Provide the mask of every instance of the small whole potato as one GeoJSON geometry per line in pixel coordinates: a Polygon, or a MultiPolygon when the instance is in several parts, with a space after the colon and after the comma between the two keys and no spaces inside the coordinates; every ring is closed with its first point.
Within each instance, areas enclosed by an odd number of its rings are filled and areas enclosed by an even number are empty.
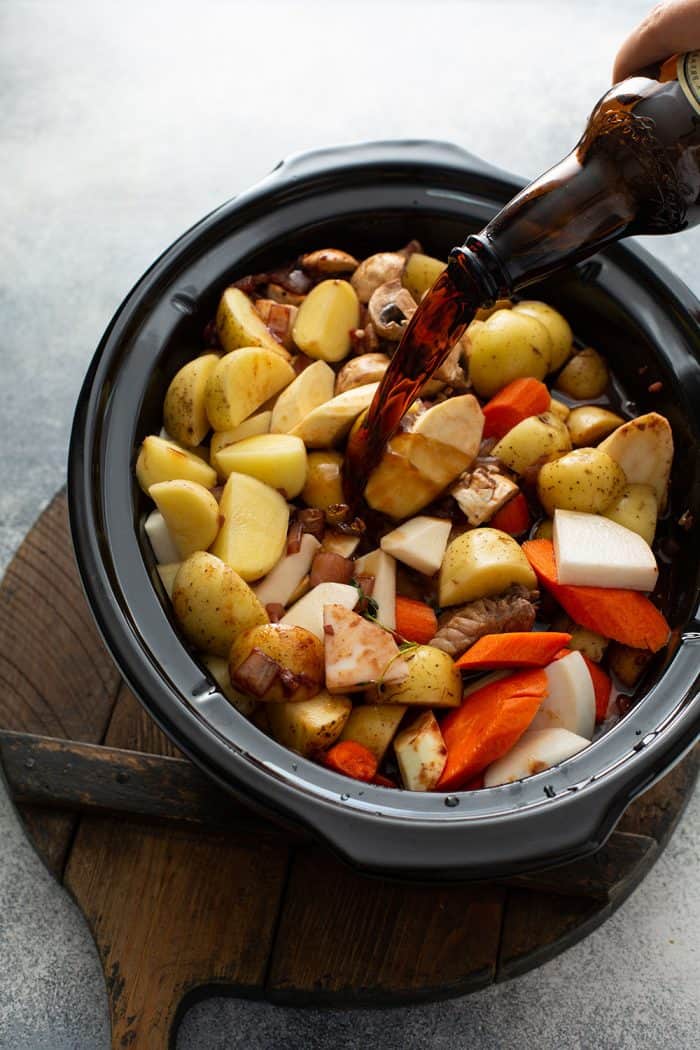
{"type": "Polygon", "coordinates": [[[602,513],[620,496],[627,483],[623,470],[610,456],[596,448],[584,448],[573,450],[560,458],[543,465],[539,472],[537,487],[539,499],[546,513],[552,516],[556,508],[591,513],[602,513]]]}
{"type": "Polygon", "coordinates": [[[550,305],[540,301],[532,300],[523,300],[513,307],[514,311],[534,317],[546,326],[551,339],[552,349],[549,370],[556,371],[563,365],[572,352],[573,338],[571,327],[562,314],[550,305]]]}
{"type": "Polygon", "coordinates": [[[658,513],[658,504],[654,490],[649,484],[629,484],[618,498],[604,511],[604,516],[640,535],[651,546],[655,535],[658,513]]]}
{"type": "Polygon", "coordinates": [[[335,395],[340,394],[347,390],[367,384],[376,382],[382,379],[390,361],[387,355],[380,353],[366,353],[353,358],[346,362],[338,373],[335,382],[335,395]]]}
{"type": "Polygon", "coordinates": [[[326,451],[313,451],[308,454],[308,468],[305,485],[302,490],[301,497],[308,506],[325,510],[331,505],[343,503],[344,499],[342,481],[343,453],[328,450],[326,451]]]}
{"type": "Polygon", "coordinates": [[[406,262],[403,274],[403,284],[411,294],[416,302],[420,302],[421,298],[431,287],[447,266],[444,261],[414,251],[406,262]]]}
{"type": "Polygon", "coordinates": [[[439,601],[441,606],[453,605],[499,594],[512,585],[517,583],[534,590],[537,584],[533,570],[517,541],[507,534],[497,529],[480,527],[464,533],[451,541],[444,556],[439,579],[439,601]]]}
{"type": "Polygon", "coordinates": [[[249,628],[267,623],[269,617],[252,590],[235,571],[216,557],[206,552],[196,552],[182,563],[174,580],[172,598],[174,613],[188,639],[200,650],[218,656],[227,657],[235,636],[249,628]]]}
{"type": "Polygon", "coordinates": [[[469,375],[476,393],[483,398],[490,398],[511,381],[519,378],[532,377],[542,380],[549,369],[551,358],[551,338],[545,326],[536,318],[510,310],[498,310],[483,322],[475,321],[469,327],[469,375]]]}
{"type": "Polygon", "coordinates": [[[167,390],[163,410],[163,421],[166,430],[175,441],[190,447],[200,445],[210,428],[206,410],[206,387],[209,376],[217,366],[219,359],[218,354],[208,353],[188,362],[176,373],[167,390]]]}
{"type": "Polygon", "coordinates": [[[375,702],[379,704],[394,704],[441,708],[459,707],[462,697],[462,687],[461,676],[452,659],[447,653],[430,645],[420,645],[414,650],[408,650],[405,655],[408,661],[409,670],[407,678],[399,684],[381,684],[366,694],[368,702],[375,702]]]}
{"type": "Polygon", "coordinates": [[[492,454],[511,470],[522,475],[531,467],[538,463],[554,459],[568,452],[571,448],[570,436],[566,425],[560,418],[551,413],[544,413],[538,416],[530,416],[518,423],[493,447],[492,454]]]}
{"type": "Polygon", "coordinates": [[[316,635],[302,627],[288,624],[276,623],[256,626],[237,635],[232,644],[229,659],[230,678],[234,687],[260,700],[283,703],[309,700],[319,693],[324,679],[324,645],[316,635]]]}
{"type": "Polygon", "coordinates": [[[572,442],[575,447],[583,447],[592,445],[604,438],[624,423],[623,419],[615,413],[596,405],[575,407],[570,413],[566,421],[571,437],[572,442]]]}
{"type": "Polygon", "coordinates": [[[589,347],[574,355],[562,371],[556,381],[556,388],[568,396],[576,400],[586,400],[600,397],[606,390],[609,379],[608,368],[602,356],[592,348],[589,347]]]}

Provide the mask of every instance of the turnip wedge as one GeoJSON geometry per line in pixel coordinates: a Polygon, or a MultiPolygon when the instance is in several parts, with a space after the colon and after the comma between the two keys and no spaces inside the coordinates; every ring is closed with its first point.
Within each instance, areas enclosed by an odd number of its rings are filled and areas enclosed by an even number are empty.
{"type": "Polygon", "coordinates": [[[553,539],[559,584],[619,588],[649,592],[654,589],[658,576],[658,569],[652,549],[640,535],[609,519],[596,514],[556,509],[554,516],[553,539]]]}

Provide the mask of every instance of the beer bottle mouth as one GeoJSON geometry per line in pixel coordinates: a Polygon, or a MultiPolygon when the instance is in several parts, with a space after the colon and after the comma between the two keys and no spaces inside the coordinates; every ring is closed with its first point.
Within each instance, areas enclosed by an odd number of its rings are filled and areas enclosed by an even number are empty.
{"type": "Polygon", "coordinates": [[[510,291],[507,280],[496,254],[485,235],[469,235],[464,245],[453,248],[448,257],[448,271],[453,282],[469,296],[470,300],[474,301],[474,284],[477,288],[479,304],[487,307],[510,291]]]}

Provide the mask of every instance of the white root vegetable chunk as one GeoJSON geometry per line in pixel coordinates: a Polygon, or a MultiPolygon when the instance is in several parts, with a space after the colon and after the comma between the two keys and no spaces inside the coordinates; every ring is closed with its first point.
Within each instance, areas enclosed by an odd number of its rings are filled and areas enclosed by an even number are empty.
{"type": "Polygon", "coordinates": [[[558,579],[561,584],[585,585],[611,588],[615,587],[643,591],[653,591],[658,577],[658,569],[655,557],[648,543],[637,533],[606,517],[594,514],[556,509],[554,514],[553,537],[558,579]]]}
{"type": "Polygon", "coordinates": [[[395,737],[394,748],[404,787],[409,790],[422,791],[433,790],[438,784],[447,760],[447,749],[438,724],[432,711],[426,711],[395,737]]]}
{"type": "Polygon", "coordinates": [[[316,408],[334,398],[335,374],[332,368],[324,361],[318,360],[304,369],[278,397],[273,408],[270,426],[270,432],[288,433],[316,408]]]}
{"type": "Polygon", "coordinates": [[[320,640],[324,640],[324,607],[330,604],[343,607],[350,610],[354,608],[359,598],[358,589],[350,585],[332,582],[320,583],[298,600],[286,613],[280,622],[302,627],[316,635],[320,640]]]}
{"type": "Polygon", "coordinates": [[[357,559],[355,569],[356,574],[374,576],[374,585],[370,595],[377,605],[377,618],[380,624],[387,629],[394,630],[396,626],[395,608],[396,596],[396,563],[393,557],[383,549],[378,548],[357,559]]]}
{"type": "Polygon", "coordinates": [[[198,483],[181,479],[156,483],[149,490],[149,494],[162,514],[169,532],[177,549],[180,560],[197,551],[207,550],[216,538],[220,526],[219,505],[209,490],[198,483]]]}
{"type": "Polygon", "coordinates": [[[324,634],[326,687],[330,693],[350,693],[364,690],[369,684],[379,682],[402,682],[408,675],[408,664],[401,656],[392,634],[341,605],[333,604],[324,607],[324,634]]]}
{"type": "Polygon", "coordinates": [[[174,582],[181,565],[181,562],[169,562],[171,563],[159,564],[157,568],[158,573],[164,588],[168,596],[171,600],[174,586],[174,582]]]}
{"type": "Polygon", "coordinates": [[[261,581],[252,588],[262,605],[275,604],[287,605],[303,579],[309,572],[314,555],[321,545],[314,536],[306,533],[301,536],[300,548],[296,553],[283,555],[281,559],[261,581]]]}
{"type": "Polygon", "coordinates": [[[592,739],[595,723],[595,697],[592,679],[580,652],[574,651],[568,655],[549,664],[545,669],[548,682],[548,693],[531,724],[531,729],[542,729],[563,728],[588,740],[592,739]]]}
{"type": "Polygon", "coordinates": [[[156,561],[160,564],[167,564],[180,561],[180,556],[177,547],[169,531],[163,515],[157,510],[153,510],[144,521],[144,530],[150,542],[156,561]]]}
{"type": "Polygon", "coordinates": [[[588,739],[562,728],[538,729],[529,728],[505,755],[487,768],[484,775],[484,786],[490,787],[513,782],[534,775],[571,757],[590,744],[588,739]]]}
{"type": "Polygon", "coordinates": [[[653,411],[623,424],[601,443],[598,447],[620,465],[629,484],[647,484],[653,488],[660,507],[665,507],[668,486],[673,456],[673,437],[668,419],[653,411]]]}
{"type": "Polygon", "coordinates": [[[431,576],[440,569],[446,548],[451,527],[451,521],[427,516],[418,516],[405,522],[384,536],[380,542],[381,549],[396,559],[424,574],[431,576]]]}
{"type": "Polygon", "coordinates": [[[353,554],[360,542],[360,537],[351,534],[335,533],[328,531],[324,535],[322,544],[324,551],[337,553],[344,557],[349,558],[353,554]]]}

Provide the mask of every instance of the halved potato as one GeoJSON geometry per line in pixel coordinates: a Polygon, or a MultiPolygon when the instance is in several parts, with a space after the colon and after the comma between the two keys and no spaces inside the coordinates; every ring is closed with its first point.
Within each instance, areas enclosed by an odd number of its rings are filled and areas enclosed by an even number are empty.
{"type": "Polygon", "coordinates": [[[302,439],[308,448],[327,448],[339,443],[348,433],[354,420],[370,405],[379,383],[372,383],[346,391],[314,409],[290,431],[302,439]]]}
{"type": "Polygon", "coordinates": [[[409,256],[404,269],[402,279],[403,284],[408,290],[416,301],[420,302],[425,292],[429,290],[440,275],[446,268],[446,263],[436,258],[415,251],[409,256]]]}
{"type": "Polygon", "coordinates": [[[318,284],[310,291],[301,305],[293,329],[294,343],[309,357],[334,362],[344,359],[349,353],[351,346],[350,331],[358,327],[360,317],[359,302],[354,289],[349,282],[339,279],[329,279],[318,284]]]}
{"type": "Polygon", "coordinates": [[[225,351],[229,352],[242,347],[266,347],[288,362],[290,356],[283,346],[274,338],[263,322],[248,296],[239,288],[229,287],[224,292],[220,301],[216,317],[216,327],[220,342],[225,351]]]}
{"type": "Polygon", "coordinates": [[[304,369],[279,395],[273,408],[270,426],[270,432],[289,433],[314,409],[330,400],[334,396],[335,374],[326,361],[318,360],[304,369]]]}
{"type": "Polygon", "coordinates": [[[217,461],[221,473],[227,478],[232,472],[250,475],[278,490],[283,490],[287,499],[293,499],[300,493],[305,484],[307,472],[307,457],[305,445],[301,439],[290,434],[270,433],[253,436],[225,447],[218,452],[217,461]]]}
{"type": "Polygon", "coordinates": [[[381,704],[392,704],[396,703],[408,706],[416,706],[444,708],[458,707],[462,699],[462,684],[460,672],[448,654],[430,645],[420,645],[415,649],[406,651],[405,655],[408,665],[408,675],[402,683],[380,684],[373,693],[368,694],[368,702],[377,702],[381,704]]]}
{"type": "Polygon", "coordinates": [[[210,352],[188,362],[176,373],[167,390],[163,410],[163,419],[166,430],[175,441],[188,446],[196,446],[200,444],[210,428],[206,410],[206,387],[209,376],[219,362],[219,355],[210,352]]]}
{"type": "Polygon", "coordinates": [[[536,577],[519,544],[509,535],[496,529],[482,527],[464,533],[453,540],[448,546],[440,572],[439,599],[441,606],[454,605],[501,593],[513,584],[520,584],[533,590],[537,587],[536,577]]]}
{"type": "Polygon", "coordinates": [[[229,673],[234,687],[265,702],[292,703],[310,699],[320,691],[323,680],[324,657],[323,644],[315,635],[301,627],[279,623],[256,626],[237,635],[232,644],[229,659],[229,673]]]}
{"type": "Polygon", "coordinates": [[[347,722],[352,710],[352,702],[348,697],[337,695],[332,696],[323,689],[313,699],[298,702],[276,703],[269,706],[269,717],[271,733],[279,743],[306,757],[315,755],[331,746],[338,738],[347,722]]]}
{"type": "Polygon", "coordinates": [[[206,410],[211,425],[215,430],[224,431],[234,429],[269,399],[294,380],[295,374],[293,368],[275,352],[263,347],[243,347],[225,355],[219,362],[209,377],[206,390],[206,410]]]}
{"type": "Polygon", "coordinates": [[[198,551],[183,562],[175,578],[172,596],[174,612],[187,638],[199,649],[223,657],[227,657],[235,635],[253,626],[268,623],[267,614],[251,589],[235,571],[211,554],[198,551]]]}
{"type": "Polygon", "coordinates": [[[181,559],[185,559],[194,552],[207,550],[214,541],[219,529],[219,505],[210,491],[200,484],[185,480],[180,479],[157,483],[149,488],[149,493],[163,517],[181,559]]]}
{"type": "Polygon", "coordinates": [[[182,448],[177,443],[152,435],[144,439],[136,463],[135,471],[138,483],[147,494],[151,486],[160,482],[181,479],[197,482],[207,488],[213,488],[217,481],[216,471],[211,467],[198,455],[182,448]]]}
{"type": "Polygon", "coordinates": [[[274,489],[253,477],[235,472],[228,477],[220,502],[219,510],[224,519],[211,552],[234,569],[244,580],[253,581],[265,575],[277,563],[285,547],[289,517],[289,508],[283,497],[274,489]]]}
{"type": "Polygon", "coordinates": [[[550,411],[541,415],[527,417],[510,430],[496,445],[493,450],[493,455],[514,472],[521,475],[536,463],[558,458],[571,449],[571,440],[566,424],[550,411]]]}
{"type": "Polygon", "coordinates": [[[226,477],[218,467],[218,454],[223,448],[250,437],[268,433],[270,429],[271,411],[261,411],[243,421],[239,426],[229,430],[214,432],[211,437],[209,448],[210,465],[216,469],[220,479],[225,482],[226,477]]]}

